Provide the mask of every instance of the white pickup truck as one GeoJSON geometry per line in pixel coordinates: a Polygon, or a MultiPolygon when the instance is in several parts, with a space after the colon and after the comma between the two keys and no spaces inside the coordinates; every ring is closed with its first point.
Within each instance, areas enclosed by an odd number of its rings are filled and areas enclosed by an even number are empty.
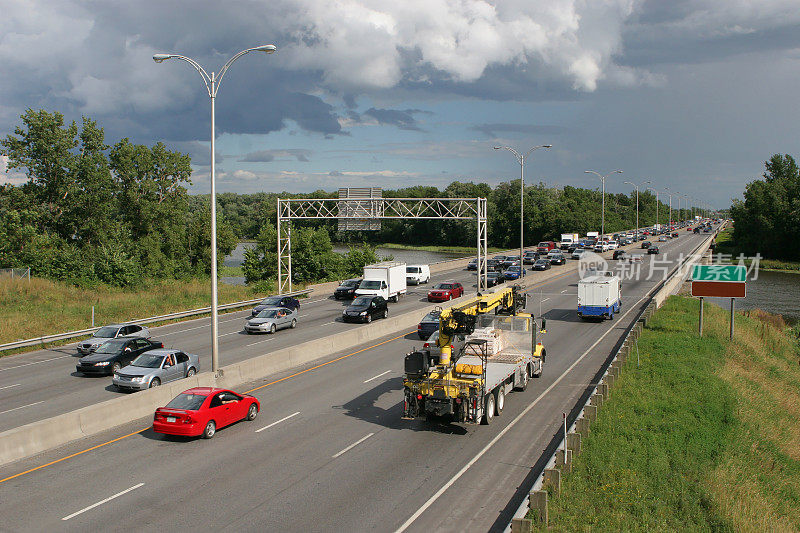
{"type": "Polygon", "coordinates": [[[365,266],[363,272],[363,280],[355,292],[356,297],[364,295],[371,296],[381,296],[388,301],[392,301],[397,302],[401,296],[405,295],[407,290],[406,265],[405,263],[389,261],[382,262],[365,266]]]}

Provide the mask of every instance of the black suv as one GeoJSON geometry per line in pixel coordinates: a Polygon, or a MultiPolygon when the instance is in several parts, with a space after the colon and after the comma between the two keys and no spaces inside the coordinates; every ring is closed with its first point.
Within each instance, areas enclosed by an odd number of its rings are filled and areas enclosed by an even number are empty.
{"type": "Polygon", "coordinates": [[[388,315],[388,308],[386,300],[380,296],[358,296],[342,313],[342,320],[346,322],[364,322],[369,323],[376,318],[386,318],[388,315]]]}
{"type": "Polygon", "coordinates": [[[107,341],[98,347],[95,352],[81,358],[76,366],[76,371],[81,374],[102,375],[110,375],[131,363],[137,357],[146,351],[158,348],[163,348],[163,344],[158,341],[154,341],[141,337],[119,337],[107,341]]]}
{"type": "Polygon", "coordinates": [[[353,298],[356,290],[357,290],[362,280],[363,279],[349,279],[341,282],[340,286],[335,289],[334,294],[334,299],[346,299],[353,298]]]}

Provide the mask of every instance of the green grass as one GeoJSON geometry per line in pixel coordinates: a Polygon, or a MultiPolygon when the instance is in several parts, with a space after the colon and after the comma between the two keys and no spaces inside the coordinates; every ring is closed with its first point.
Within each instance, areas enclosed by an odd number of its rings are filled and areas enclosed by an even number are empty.
{"type": "Polygon", "coordinates": [[[603,405],[571,473],[562,480],[562,494],[550,499],[550,529],[561,531],[757,531],[795,531],[800,529],[800,388],[800,343],[780,319],[757,310],[737,317],[735,341],[728,341],[727,314],[718,307],[707,305],[704,338],[696,335],[698,302],[690,298],[672,297],[656,314],[639,341],[641,367],[636,369],[636,357],[630,357],[609,401],[603,405]]]}
{"type": "MultiPolygon", "coordinates": [[[[211,286],[209,280],[171,281],[151,284],[132,290],[103,286],[87,289],[64,283],[37,278],[26,280],[4,278],[0,279],[0,344],[39,336],[83,329],[91,327],[91,309],[95,306],[95,326],[104,324],[209,306],[211,286]]],[[[226,285],[221,283],[219,287],[219,300],[220,304],[256,298],[258,294],[248,287],[226,285]]],[[[1,356],[10,352],[0,352],[1,356]]]]}
{"type": "Polygon", "coordinates": [[[242,266],[225,266],[223,265],[220,269],[219,276],[224,277],[243,277],[244,275],[242,266]]]}
{"type": "MultiPolygon", "coordinates": [[[[733,229],[729,228],[720,233],[717,237],[716,243],[715,254],[729,254],[735,258],[741,253],[733,240],[733,229]]],[[[800,273],[800,262],[786,261],[775,259],[761,258],[759,264],[759,269],[794,273],[800,273]]],[[[745,265],[750,266],[751,260],[745,258],[745,265]]]]}

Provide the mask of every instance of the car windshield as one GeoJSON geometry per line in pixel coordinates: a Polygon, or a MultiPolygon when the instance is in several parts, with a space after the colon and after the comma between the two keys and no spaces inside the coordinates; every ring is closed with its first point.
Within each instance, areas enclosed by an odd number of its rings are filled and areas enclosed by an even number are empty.
{"type": "Polygon", "coordinates": [[[407,267],[406,270],[407,273],[420,273],[421,270],[420,267],[407,267]]]}
{"type": "Polygon", "coordinates": [[[365,306],[369,305],[372,300],[370,297],[360,297],[355,299],[352,303],[353,306],[365,306]]]}
{"type": "Polygon", "coordinates": [[[181,393],[166,405],[167,408],[187,410],[198,410],[201,406],[207,396],[203,395],[193,394],[181,393]]]}
{"type": "Polygon", "coordinates": [[[122,348],[126,341],[124,340],[112,340],[104,343],[94,352],[97,354],[113,354],[119,352],[122,348]]]}
{"type": "Polygon", "coordinates": [[[281,301],[281,297],[279,296],[275,296],[273,297],[269,297],[263,300],[259,305],[275,306],[279,305],[281,301]]]}
{"type": "Polygon", "coordinates": [[[422,321],[425,322],[439,321],[440,312],[431,312],[427,314],[426,314],[422,321]]]}
{"type": "Polygon", "coordinates": [[[447,283],[440,283],[436,285],[432,288],[435,289],[448,290],[452,288],[452,285],[447,283]]]}
{"type": "Polygon", "coordinates": [[[573,253],[583,253],[584,251],[584,249],[580,248],[576,248],[573,253]]]}
{"type": "Polygon", "coordinates": [[[273,309],[267,309],[258,313],[257,318],[275,318],[277,313],[277,310],[273,309]]]}
{"type": "Polygon", "coordinates": [[[519,271],[519,267],[517,266],[510,266],[508,269],[508,271],[512,272],[516,272],[519,271]]]}
{"type": "Polygon", "coordinates": [[[359,288],[364,289],[379,289],[381,284],[381,282],[376,280],[366,280],[361,283],[361,284],[359,288]]]}
{"type": "Polygon", "coordinates": [[[163,355],[145,353],[136,358],[131,364],[133,366],[145,368],[160,368],[161,364],[164,357],[163,355]]]}
{"type": "Polygon", "coordinates": [[[347,280],[343,282],[341,286],[351,288],[349,287],[354,287],[358,286],[359,282],[358,280],[347,280]]]}
{"type": "Polygon", "coordinates": [[[101,328],[93,334],[94,337],[105,338],[111,338],[115,337],[118,330],[117,327],[106,326],[101,328]]]}
{"type": "Polygon", "coordinates": [[[540,247],[545,247],[549,246],[549,243],[545,242],[541,242],[537,245],[540,247]]]}
{"type": "Polygon", "coordinates": [[[536,264],[542,265],[546,265],[548,262],[547,260],[543,260],[541,259],[536,261],[536,264]]]}

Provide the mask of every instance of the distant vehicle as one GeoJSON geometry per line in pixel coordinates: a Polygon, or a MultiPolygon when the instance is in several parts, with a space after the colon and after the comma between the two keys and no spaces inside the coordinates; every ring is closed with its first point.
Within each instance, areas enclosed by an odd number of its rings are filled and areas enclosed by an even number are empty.
{"type": "Polygon", "coordinates": [[[551,262],[547,259],[539,259],[532,266],[531,270],[538,271],[542,271],[550,269],[552,267],[551,262]]]}
{"type": "Polygon", "coordinates": [[[668,240],[668,238],[666,236],[662,235],[658,237],[658,242],[667,242],[668,240]]]}
{"type": "Polygon", "coordinates": [[[600,241],[598,242],[597,242],[594,248],[594,252],[600,253],[605,252],[609,250],[608,243],[607,241],[600,241]]]}
{"type": "Polygon", "coordinates": [[[397,302],[401,296],[405,295],[407,290],[406,275],[406,267],[405,263],[390,261],[385,261],[378,263],[364,266],[363,273],[363,280],[358,288],[355,292],[355,296],[380,296],[389,301],[397,302]]]}
{"type": "Polygon", "coordinates": [[[418,264],[416,265],[406,265],[406,278],[407,284],[411,284],[416,285],[429,282],[430,278],[430,272],[429,265],[418,264]]]}
{"type": "Polygon", "coordinates": [[[507,256],[505,260],[501,262],[500,266],[504,270],[511,266],[519,264],[519,256],[507,256]]]}
{"type": "Polygon", "coordinates": [[[579,260],[586,252],[587,254],[587,250],[583,248],[576,248],[572,253],[571,255],[572,259],[579,260]]]}
{"type": "Polygon", "coordinates": [[[146,351],[163,347],[162,342],[152,341],[143,337],[119,337],[105,342],[91,354],[80,358],[76,368],[76,372],[88,375],[112,375],[123,367],[128,365],[137,357],[146,351]]]}
{"type": "Polygon", "coordinates": [[[513,265],[507,268],[503,273],[503,278],[506,280],[515,280],[520,278],[520,273],[521,271],[524,278],[525,274],[525,270],[518,265],[513,265]]]}
{"type": "Polygon", "coordinates": [[[693,231],[694,234],[699,234],[700,232],[700,227],[695,227],[693,231]]]}
{"type": "Polygon", "coordinates": [[[647,249],[651,247],[652,245],[653,244],[649,241],[645,241],[641,243],[641,249],[647,249]]]}
{"type": "Polygon", "coordinates": [[[381,296],[358,296],[342,313],[342,320],[346,322],[362,322],[369,323],[376,318],[387,318],[388,314],[388,310],[387,301],[381,296]]]}
{"type": "Polygon", "coordinates": [[[659,254],[660,252],[659,247],[654,245],[653,245],[648,248],[648,254],[652,255],[659,254]]]}
{"type": "Polygon", "coordinates": [[[492,258],[493,259],[501,263],[511,258],[513,259],[514,256],[503,255],[501,254],[499,255],[497,255],[492,258]]]}
{"type": "Polygon", "coordinates": [[[299,310],[300,306],[299,300],[290,296],[282,296],[279,295],[275,296],[271,296],[266,298],[253,308],[251,312],[251,316],[255,316],[266,308],[279,307],[283,307],[291,309],[299,310]]]}
{"type": "Polygon", "coordinates": [[[613,254],[612,258],[615,260],[626,260],[628,256],[626,251],[624,250],[619,249],[614,251],[613,254]]]}
{"type": "Polygon", "coordinates": [[[78,354],[87,355],[92,353],[99,347],[107,341],[118,337],[127,336],[134,336],[150,338],[151,334],[147,327],[134,324],[114,324],[102,327],[98,330],[88,339],[79,343],[77,347],[78,354]]]}
{"type": "Polygon", "coordinates": [[[459,283],[452,281],[446,281],[435,285],[428,293],[427,298],[429,302],[441,302],[450,300],[462,296],[464,292],[463,286],[459,283]]]}
{"type": "Polygon", "coordinates": [[[342,281],[339,287],[336,288],[334,292],[334,297],[336,300],[343,299],[349,299],[354,297],[355,293],[359,286],[362,280],[361,278],[355,278],[342,281]]]}
{"type": "Polygon", "coordinates": [[[586,238],[595,241],[597,241],[599,237],[599,232],[595,231],[591,231],[586,233],[586,238]]]}
{"type": "Polygon", "coordinates": [[[609,241],[608,242],[608,250],[616,250],[618,247],[618,242],[615,240],[611,240],[609,241]]]}
{"type": "Polygon", "coordinates": [[[441,309],[438,308],[427,313],[419,323],[417,329],[418,335],[421,340],[425,340],[429,338],[431,334],[439,329],[439,317],[441,313],[441,309]]]}
{"type": "Polygon", "coordinates": [[[614,313],[620,312],[621,304],[621,283],[620,278],[614,275],[601,274],[587,276],[578,281],[577,316],[582,319],[591,318],[606,318],[613,319],[614,313]]]}
{"type": "Polygon", "coordinates": [[[676,232],[672,234],[673,238],[677,238],[679,237],[679,233],[676,232]]]}
{"type": "Polygon", "coordinates": [[[566,257],[559,251],[553,250],[547,254],[547,258],[552,265],[563,265],[566,261],[566,257]]]}
{"type": "Polygon", "coordinates": [[[248,334],[257,333],[275,333],[278,329],[295,328],[297,324],[298,313],[297,310],[281,307],[268,307],[263,309],[255,316],[248,319],[244,327],[244,331],[248,334]]]}
{"type": "Polygon", "coordinates": [[[540,254],[545,254],[556,248],[555,241],[543,241],[538,243],[537,247],[537,251],[540,254]]]}
{"type": "Polygon", "coordinates": [[[467,270],[470,271],[477,271],[477,258],[470,260],[467,266],[467,270]]]}
{"type": "Polygon", "coordinates": [[[201,436],[207,439],[212,438],[218,429],[242,420],[252,421],[256,418],[260,408],[260,402],[254,397],[246,394],[242,395],[229,390],[206,387],[199,387],[186,390],[178,395],[165,406],[157,408],[154,415],[153,430],[157,433],[185,436],[201,436]]]}
{"type": "Polygon", "coordinates": [[[193,376],[199,371],[199,356],[174,349],[155,349],[143,353],[129,365],[116,372],[112,380],[112,384],[121,389],[128,390],[142,390],[160,385],[168,382],[193,376]]]}
{"type": "Polygon", "coordinates": [[[493,272],[501,271],[502,269],[502,263],[499,261],[495,259],[488,259],[486,268],[487,268],[487,272],[493,272]]]}
{"type": "Polygon", "coordinates": [[[561,234],[560,249],[564,250],[568,250],[570,246],[576,243],[579,239],[579,235],[576,233],[568,233],[564,234],[561,234]]]}
{"type": "Polygon", "coordinates": [[[533,264],[539,257],[539,253],[536,251],[525,251],[523,255],[523,263],[526,264],[533,264]]]}
{"type": "Polygon", "coordinates": [[[505,279],[501,273],[497,272],[488,272],[486,278],[487,288],[492,287],[496,285],[505,281],[505,279]]]}

